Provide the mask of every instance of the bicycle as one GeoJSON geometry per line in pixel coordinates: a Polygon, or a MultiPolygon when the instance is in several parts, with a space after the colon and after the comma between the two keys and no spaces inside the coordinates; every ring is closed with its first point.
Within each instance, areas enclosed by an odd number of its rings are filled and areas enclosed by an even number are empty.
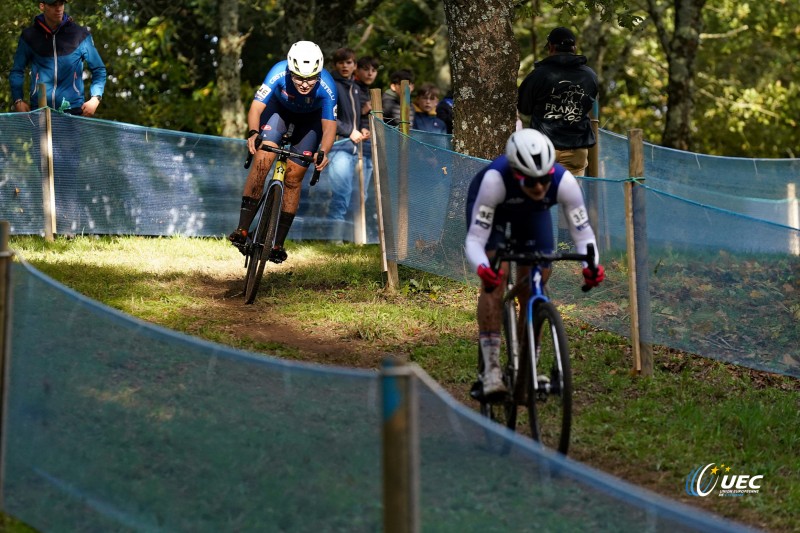
{"type": "MultiPolygon", "coordinates": [[[[534,440],[565,455],[568,453],[572,416],[572,378],[567,337],[560,314],[546,293],[542,281],[542,264],[559,261],[586,261],[590,269],[595,270],[593,244],[588,245],[586,254],[568,253],[514,252],[512,244],[503,244],[497,251],[491,266],[497,271],[501,263],[508,262],[510,271],[503,298],[503,335],[506,347],[501,358],[505,384],[509,392],[497,400],[483,398],[480,379],[472,387],[471,396],[479,401],[481,414],[513,430],[517,428],[518,406],[527,406],[531,434],[534,440]],[[522,339],[518,335],[516,299],[526,284],[530,287],[530,296],[524,307],[525,318],[522,339]],[[529,265],[531,269],[529,277],[514,284],[512,275],[517,265],[529,265]]],[[[483,374],[483,358],[478,348],[478,373],[483,374]]],[[[585,284],[581,289],[585,292],[592,288],[585,284]]]]}
{"type": "MultiPolygon", "coordinates": [[[[324,153],[320,150],[315,161],[312,155],[299,154],[289,151],[294,125],[290,123],[281,139],[280,148],[262,144],[260,137],[256,139],[256,148],[277,154],[272,177],[265,186],[257,208],[257,220],[255,232],[248,236],[246,242],[237,246],[245,257],[246,272],[244,295],[246,304],[251,304],[255,301],[264,270],[275,241],[279,218],[283,201],[285,173],[289,157],[294,157],[310,164],[323,162],[324,153]]],[[[310,185],[314,186],[319,180],[319,171],[315,169],[310,185]]],[[[249,168],[253,155],[249,153],[243,168],[249,168]]]]}

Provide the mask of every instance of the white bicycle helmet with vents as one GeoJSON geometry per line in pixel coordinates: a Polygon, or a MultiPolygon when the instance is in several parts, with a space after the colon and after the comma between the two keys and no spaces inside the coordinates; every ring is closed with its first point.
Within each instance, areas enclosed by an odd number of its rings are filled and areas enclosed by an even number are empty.
{"type": "Polygon", "coordinates": [[[555,149],[549,138],[537,130],[531,129],[521,129],[512,134],[506,144],[506,155],[511,166],[520,173],[533,177],[542,177],[550,172],[555,162],[555,149]]]}
{"type": "Polygon", "coordinates": [[[322,51],[318,45],[310,41],[298,41],[292,45],[287,55],[288,67],[290,72],[302,77],[310,77],[319,75],[323,68],[324,59],[322,51]]]}

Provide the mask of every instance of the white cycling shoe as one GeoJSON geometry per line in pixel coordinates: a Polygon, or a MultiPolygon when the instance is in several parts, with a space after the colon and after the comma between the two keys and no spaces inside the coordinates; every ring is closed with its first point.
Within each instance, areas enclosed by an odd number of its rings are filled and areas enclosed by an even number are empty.
{"type": "Polygon", "coordinates": [[[481,378],[483,391],[482,390],[484,396],[492,396],[507,393],[507,389],[503,379],[502,370],[497,366],[493,366],[484,373],[481,378]]]}

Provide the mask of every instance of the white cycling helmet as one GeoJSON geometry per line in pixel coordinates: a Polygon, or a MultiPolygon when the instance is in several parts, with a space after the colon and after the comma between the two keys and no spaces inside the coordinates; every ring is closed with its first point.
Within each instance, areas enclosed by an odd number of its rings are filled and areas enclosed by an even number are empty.
{"type": "Polygon", "coordinates": [[[531,129],[521,129],[512,134],[506,144],[506,155],[510,164],[514,169],[527,176],[536,177],[544,176],[550,172],[555,162],[555,149],[549,138],[537,130],[531,129]]]}
{"type": "Polygon", "coordinates": [[[323,68],[324,59],[323,54],[319,46],[310,41],[298,41],[292,45],[287,55],[288,67],[290,72],[302,77],[310,77],[319,75],[323,68]]]}

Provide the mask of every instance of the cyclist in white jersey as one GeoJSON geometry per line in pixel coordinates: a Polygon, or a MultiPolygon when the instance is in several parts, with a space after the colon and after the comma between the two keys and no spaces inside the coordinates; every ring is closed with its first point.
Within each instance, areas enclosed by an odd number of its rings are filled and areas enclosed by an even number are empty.
{"type": "MultiPolygon", "coordinates": [[[[555,244],[550,209],[557,204],[561,206],[569,223],[569,231],[579,253],[586,253],[588,244],[593,244],[596,251],[595,234],[590,226],[582,192],[576,178],[560,164],[555,163],[555,150],[550,140],[541,132],[531,129],[523,129],[513,133],[507,142],[505,154],[495,159],[473,178],[468,192],[466,213],[467,233],[465,248],[467,259],[482,281],[477,313],[478,317],[480,349],[484,364],[484,372],[481,377],[484,397],[507,392],[499,364],[502,292],[493,290],[505,282],[507,266],[501,265],[499,272],[490,268],[490,260],[498,246],[505,238],[506,224],[511,224],[512,238],[516,244],[516,251],[522,253],[532,251],[555,252],[555,244]]],[[[599,254],[595,251],[596,274],[584,264],[583,274],[585,284],[594,287],[604,280],[604,269],[599,263],[599,254]]],[[[519,265],[517,279],[526,279],[531,268],[519,265]]],[[[545,268],[543,274],[544,283],[549,278],[550,268],[545,268]]],[[[529,295],[521,294],[518,300],[526,302],[529,295]]]]}

